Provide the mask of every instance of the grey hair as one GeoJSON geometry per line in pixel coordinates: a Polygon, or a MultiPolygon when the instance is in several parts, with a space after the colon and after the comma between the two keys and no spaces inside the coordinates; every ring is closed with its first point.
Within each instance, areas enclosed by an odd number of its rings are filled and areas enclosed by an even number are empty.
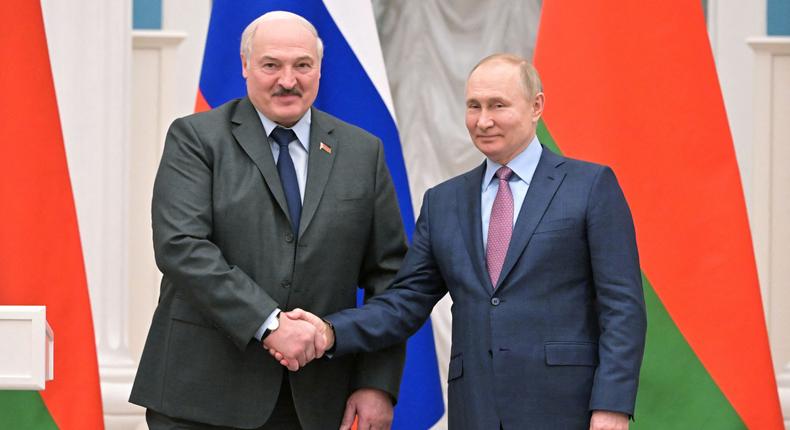
{"type": "Polygon", "coordinates": [[[491,62],[501,62],[519,67],[521,78],[521,82],[528,100],[532,100],[539,93],[543,91],[542,84],[538,73],[535,67],[526,59],[515,54],[505,53],[497,53],[488,56],[479,61],[470,71],[469,76],[477,69],[484,64],[491,62]]]}
{"type": "Polygon", "coordinates": [[[251,52],[252,45],[252,41],[259,25],[264,22],[279,20],[293,20],[298,22],[304,26],[310,33],[316,37],[317,41],[317,49],[318,61],[321,61],[323,54],[323,43],[315,27],[308,20],[301,16],[287,11],[272,11],[264,14],[254,20],[246,27],[241,36],[240,53],[245,58],[249,60],[249,56],[251,52]]]}

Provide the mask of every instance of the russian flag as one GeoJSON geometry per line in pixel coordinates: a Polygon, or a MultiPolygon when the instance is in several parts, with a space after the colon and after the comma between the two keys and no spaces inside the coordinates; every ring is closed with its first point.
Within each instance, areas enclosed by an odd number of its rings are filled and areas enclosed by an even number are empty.
{"type": "MultiPolygon", "coordinates": [[[[414,218],[408,181],[382,56],[371,3],[365,0],[269,0],[248,1],[214,0],[212,9],[200,79],[196,110],[205,110],[246,95],[245,83],[241,73],[239,50],[241,33],[248,23],[264,13],[275,10],[289,11],[303,16],[315,26],[325,45],[319,93],[315,102],[316,107],[370,132],[382,139],[389,169],[395,185],[407,235],[411,238],[414,224],[414,218]]],[[[392,429],[426,429],[435,424],[444,413],[444,409],[432,328],[430,320],[408,341],[406,364],[392,429]]]]}

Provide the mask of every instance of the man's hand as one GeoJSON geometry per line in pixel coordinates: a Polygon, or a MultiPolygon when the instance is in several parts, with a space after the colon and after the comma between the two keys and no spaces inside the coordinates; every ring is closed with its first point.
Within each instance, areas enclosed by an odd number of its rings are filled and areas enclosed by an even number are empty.
{"type": "MultiPolygon", "coordinates": [[[[302,320],[310,323],[315,327],[319,336],[323,337],[323,348],[322,353],[329,349],[331,349],[334,344],[334,332],[325,321],[316,315],[298,308],[288,312],[283,313],[290,319],[295,320],[302,320]]],[[[316,343],[316,347],[318,350],[318,343],[316,343]]]]}
{"type": "Polygon", "coordinates": [[[629,426],[627,415],[622,413],[602,410],[593,411],[590,423],[590,430],[627,430],[629,426]]]}
{"type": "Polygon", "coordinates": [[[326,349],[324,345],[324,336],[318,334],[316,329],[310,322],[280,317],[279,328],[266,337],[263,342],[264,347],[269,350],[272,355],[276,352],[280,353],[283,358],[278,360],[292,371],[296,371],[315,358],[321,357],[326,349]]]}
{"type": "Polygon", "coordinates": [[[358,417],[357,430],[389,430],[392,424],[393,418],[393,405],[390,396],[385,392],[377,389],[367,388],[363,388],[354,392],[347,401],[343,419],[341,423],[340,430],[351,430],[355,417],[358,417]]]}
{"type": "MultiPolygon", "coordinates": [[[[319,317],[309,312],[297,308],[291,311],[281,313],[281,320],[280,325],[285,320],[291,320],[295,322],[306,323],[310,324],[315,330],[314,347],[316,354],[316,358],[322,357],[326,350],[330,349],[334,343],[334,333],[327,323],[319,317]],[[287,318],[282,318],[283,314],[287,318]]],[[[267,348],[272,356],[284,366],[294,371],[294,367],[300,363],[294,363],[293,357],[289,357],[287,353],[276,348],[271,347],[267,348]]]]}
{"type": "MultiPolygon", "coordinates": [[[[281,328],[284,321],[289,320],[292,322],[302,324],[308,324],[314,328],[315,332],[313,338],[313,350],[315,351],[314,358],[318,358],[322,357],[326,350],[330,349],[334,343],[334,333],[327,323],[319,317],[309,312],[297,308],[289,312],[282,312],[280,316],[280,322],[281,328]],[[284,314],[287,318],[281,318],[284,314]]],[[[304,366],[313,359],[306,360],[305,362],[299,361],[298,357],[289,355],[288,351],[280,350],[274,345],[264,345],[269,352],[278,362],[293,372],[304,366]]]]}

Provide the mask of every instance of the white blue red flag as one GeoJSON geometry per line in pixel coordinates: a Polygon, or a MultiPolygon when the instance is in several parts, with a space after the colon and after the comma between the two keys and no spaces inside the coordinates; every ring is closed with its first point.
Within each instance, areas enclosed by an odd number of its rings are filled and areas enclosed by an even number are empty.
{"type": "MultiPolygon", "coordinates": [[[[289,11],[303,16],[316,27],[325,47],[322,64],[320,89],[314,106],[370,132],[383,140],[387,163],[394,182],[407,234],[411,239],[414,222],[409,186],[382,56],[370,0],[259,0],[255,1],[213,0],[211,15],[201,73],[196,109],[203,110],[216,107],[232,99],[246,96],[246,87],[241,72],[239,49],[241,33],[249,22],[268,11],[279,10],[289,11]]],[[[435,424],[444,413],[432,327],[429,320],[408,342],[406,364],[392,429],[426,429],[435,424]]]]}

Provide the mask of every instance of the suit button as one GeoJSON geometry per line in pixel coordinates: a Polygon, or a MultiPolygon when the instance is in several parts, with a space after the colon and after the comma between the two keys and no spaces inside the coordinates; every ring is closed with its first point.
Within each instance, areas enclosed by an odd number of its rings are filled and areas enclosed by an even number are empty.
{"type": "Polygon", "coordinates": [[[290,233],[286,233],[285,238],[286,242],[290,243],[293,242],[294,238],[293,234],[289,232],[290,233]]]}
{"type": "Polygon", "coordinates": [[[498,306],[500,303],[500,299],[497,297],[493,297],[491,300],[491,304],[494,306],[498,306]]]}
{"type": "Polygon", "coordinates": [[[291,286],[291,282],[289,281],[284,281],[281,283],[281,287],[286,288],[290,288],[291,286]]]}

